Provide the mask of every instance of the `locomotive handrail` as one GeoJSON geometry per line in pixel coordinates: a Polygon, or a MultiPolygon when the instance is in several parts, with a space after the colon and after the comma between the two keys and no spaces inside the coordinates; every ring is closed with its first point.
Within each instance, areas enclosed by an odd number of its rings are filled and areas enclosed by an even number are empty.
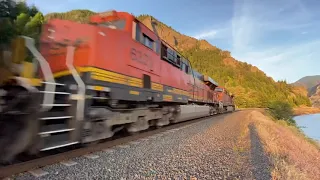
{"type": "Polygon", "coordinates": [[[82,121],[84,119],[85,97],[86,89],[85,84],[82,80],[79,74],[73,65],[73,60],[74,56],[75,46],[67,46],[66,67],[67,66],[72,75],[78,86],[78,90],[77,107],[76,118],[78,121],[82,121]],[[79,97],[80,94],[80,99],[79,97]]]}
{"type": "MultiPolygon", "coordinates": [[[[25,39],[25,45],[30,51],[32,53],[39,63],[40,66],[43,73],[44,78],[46,82],[50,82],[45,84],[45,91],[48,92],[55,92],[55,88],[56,88],[54,77],[49,64],[46,60],[36,48],[34,39],[31,38],[26,36],[20,36],[25,39]]],[[[44,96],[43,101],[43,105],[45,105],[46,106],[42,106],[42,110],[47,111],[51,109],[54,101],[54,94],[49,93],[45,93],[44,96]]]]}

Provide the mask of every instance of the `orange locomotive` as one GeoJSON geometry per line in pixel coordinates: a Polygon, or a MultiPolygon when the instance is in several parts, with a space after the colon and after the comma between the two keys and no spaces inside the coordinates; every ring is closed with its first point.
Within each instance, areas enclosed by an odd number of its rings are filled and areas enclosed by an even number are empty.
{"type": "Polygon", "coordinates": [[[223,113],[225,111],[233,111],[235,107],[234,106],[233,95],[229,94],[229,92],[223,87],[219,86],[215,88],[214,93],[217,99],[217,101],[219,104],[218,112],[223,113]]]}
{"type": "Polygon", "coordinates": [[[43,28],[39,53],[29,48],[39,61],[39,72],[36,78],[41,79],[37,87],[42,96],[42,110],[37,126],[40,131],[29,131],[33,135],[23,149],[29,148],[43,151],[67,146],[78,143],[86,143],[111,137],[116,132],[120,129],[125,129],[129,132],[137,132],[147,129],[151,126],[162,126],[178,122],[212,115],[229,111],[234,111],[235,107],[231,96],[211,78],[201,74],[192,68],[190,62],[177,51],[165,42],[153,31],[140,22],[131,13],[111,11],[92,16],[89,24],[84,24],[58,19],[50,20],[43,28]]]}

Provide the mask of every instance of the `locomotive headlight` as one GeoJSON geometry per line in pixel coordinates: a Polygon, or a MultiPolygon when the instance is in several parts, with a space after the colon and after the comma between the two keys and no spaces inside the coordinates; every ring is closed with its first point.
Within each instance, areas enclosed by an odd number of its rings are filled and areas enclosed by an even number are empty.
{"type": "Polygon", "coordinates": [[[105,36],[107,35],[103,32],[99,32],[99,33],[101,36],[105,36]]]}
{"type": "Polygon", "coordinates": [[[53,39],[54,39],[54,36],[55,30],[51,28],[48,28],[48,38],[53,39]]]}

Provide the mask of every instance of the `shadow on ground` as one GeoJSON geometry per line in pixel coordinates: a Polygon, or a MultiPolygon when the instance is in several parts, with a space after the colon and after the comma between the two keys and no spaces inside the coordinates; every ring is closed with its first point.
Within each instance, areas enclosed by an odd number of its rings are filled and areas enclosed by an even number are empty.
{"type": "Polygon", "coordinates": [[[253,172],[254,178],[257,180],[261,180],[272,179],[271,173],[270,171],[271,163],[268,157],[265,153],[263,149],[262,144],[259,137],[255,126],[251,123],[249,126],[251,143],[251,159],[253,167],[254,167],[253,172]]]}

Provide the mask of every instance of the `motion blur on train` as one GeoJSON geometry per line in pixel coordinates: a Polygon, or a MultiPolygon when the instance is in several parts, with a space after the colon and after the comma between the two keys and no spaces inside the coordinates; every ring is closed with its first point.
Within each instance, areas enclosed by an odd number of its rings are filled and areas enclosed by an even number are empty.
{"type": "Polygon", "coordinates": [[[118,130],[124,130],[130,133],[134,133],[145,130],[152,126],[160,127],[175,123],[227,112],[231,112],[235,110],[233,98],[224,87],[219,86],[213,79],[196,71],[192,67],[190,62],[177,51],[159,37],[155,31],[151,30],[132,15],[126,12],[110,11],[93,15],[90,19],[90,23],[83,24],[66,20],[52,19],[43,25],[39,48],[36,48],[34,40],[28,37],[19,37],[13,41],[12,55],[10,57],[10,64],[13,73],[1,84],[0,93],[1,97],[0,114],[0,150],[1,162],[10,162],[19,154],[23,153],[32,154],[73,145],[95,142],[112,137],[118,130]],[[30,62],[25,60],[27,55],[34,57],[30,62]]]}

